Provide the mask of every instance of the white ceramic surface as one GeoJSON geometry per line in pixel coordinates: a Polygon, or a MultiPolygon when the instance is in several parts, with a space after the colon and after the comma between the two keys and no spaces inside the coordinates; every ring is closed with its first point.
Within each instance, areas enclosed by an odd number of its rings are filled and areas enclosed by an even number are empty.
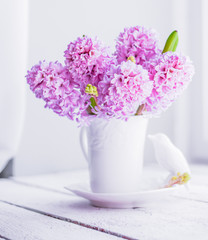
{"type": "Polygon", "coordinates": [[[102,119],[95,119],[90,126],[81,130],[80,140],[83,151],[89,166],[91,188],[93,192],[102,193],[121,193],[136,192],[138,188],[143,166],[143,155],[147,124],[148,120],[138,116],[133,116],[127,121],[117,119],[113,119],[109,121],[102,119]],[[87,145],[85,145],[84,137],[87,132],[87,145]]]}
{"type": "Polygon", "coordinates": [[[132,208],[141,207],[147,204],[154,204],[158,201],[166,201],[165,197],[167,197],[174,193],[184,189],[184,186],[178,186],[180,185],[170,188],[156,188],[150,187],[145,190],[141,190],[137,192],[127,193],[95,193],[91,191],[89,187],[85,184],[73,184],[75,185],[66,186],[65,189],[66,189],[78,196],[83,198],[89,200],[92,205],[94,206],[106,208],[132,208]]]}
{"type": "Polygon", "coordinates": [[[170,172],[170,175],[177,175],[178,172],[183,173],[188,172],[189,174],[191,173],[186,159],[184,155],[181,150],[174,145],[168,137],[168,136],[162,133],[158,133],[154,135],[148,135],[153,144],[155,152],[155,155],[156,159],[160,166],[161,166],[166,170],[170,172]]]}

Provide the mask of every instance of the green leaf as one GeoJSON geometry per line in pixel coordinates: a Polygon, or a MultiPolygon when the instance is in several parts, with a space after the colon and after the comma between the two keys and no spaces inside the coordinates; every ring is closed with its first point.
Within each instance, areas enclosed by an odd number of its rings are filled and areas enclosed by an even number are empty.
{"type": "Polygon", "coordinates": [[[178,33],[176,30],[172,32],[169,36],[167,40],[164,48],[162,53],[169,52],[167,51],[172,51],[172,52],[176,51],[176,50],[178,43],[178,33]]]}
{"type": "Polygon", "coordinates": [[[95,100],[94,97],[92,97],[90,98],[91,104],[92,109],[93,108],[97,105],[95,100]]]}

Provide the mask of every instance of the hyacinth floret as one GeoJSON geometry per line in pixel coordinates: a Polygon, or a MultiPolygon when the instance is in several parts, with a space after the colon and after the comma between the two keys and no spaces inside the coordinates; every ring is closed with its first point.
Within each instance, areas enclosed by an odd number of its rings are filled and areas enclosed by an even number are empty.
{"type": "Polygon", "coordinates": [[[70,43],[67,48],[64,55],[65,57],[65,63],[68,69],[74,80],[80,87],[81,93],[85,92],[85,87],[89,84],[97,87],[100,80],[101,81],[106,71],[114,59],[109,53],[109,47],[107,47],[100,41],[96,38],[93,39],[86,36],[82,36],[84,37],[79,38],[75,41],[70,43]]]}
{"type": "Polygon", "coordinates": [[[150,60],[150,59],[155,57],[159,52],[161,52],[158,47],[158,35],[155,30],[151,29],[148,29],[140,26],[136,26],[136,27],[125,28],[123,32],[120,33],[116,42],[116,50],[115,55],[117,59],[118,63],[125,61],[132,55],[135,59],[137,64],[141,65],[145,64],[145,62],[150,60]]]}
{"type": "Polygon", "coordinates": [[[88,102],[89,96],[82,96],[80,92],[76,87],[76,83],[73,80],[67,68],[58,62],[52,62],[40,61],[37,65],[33,66],[26,76],[28,84],[30,85],[30,89],[33,91],[37,98],[41,98],[46,102],[45,107],[52,109],[56,113],[61,116],[66,116],[71,119],[79,121],[80,117],[81,116],[85,117],[86,113],[86,109],[89,101],[88,102]]]}
{"type": "Polygon", "coordinates": [[[194,68],[192,63],[189,58],[178,53],[174,52],[166,52],[154,61],[149,64],[149,71],[150,79],[153,83],[153,87],[151,95],[146,99],[146,114],[157,115],[166,110],[172,103],[186,88],[192,79],[194,72],[194,68]]]}
{"type": "Polygon", "coordinates": [[[99,92],[98,100],[98,104],[102,107],[100,113],[102,117],[109,117],[126,118],[136,112],[136,108],[149,96],[152,90],[152,84],[149,80],[148,72],[140,66],[130,61],[123,62],[119,65],[112,65],[105,77],[98,85],[98,94],[99,92]]]}

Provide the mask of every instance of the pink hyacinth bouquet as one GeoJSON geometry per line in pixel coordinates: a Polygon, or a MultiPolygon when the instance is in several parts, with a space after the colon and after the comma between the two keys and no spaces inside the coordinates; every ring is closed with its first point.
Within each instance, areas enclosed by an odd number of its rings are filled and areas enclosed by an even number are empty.
{"type": "Polygon", "coordinates": [[[27,81],[37,98],[42,98],[45,102],[45,106],[51,109],[60,116],[67,116],[70,120],[75,120],[81,124],[88,124],[95,118],[102,118],[106,119],[117,118],[127,120],[131,115],[157,116],[164,111],[170,106],[189,84],[192,79],[194,72],[194,68],[189,58],[179,53],[175,52],[178,42],[178,34],[175,30],[168,38],[163,51],[158,46],[158,34],[153,30],[138,26],[124,29],[124,31],[117,37],[115,53],[111,53],[109,48],[96,38],[93,39],[86,36],[80,37],[75,41],[70,43],[64,53],[65,60],[64,64],[57,62],[50,62],[42,61],[38,64],[32,67],[26,76],[27,81]]]}

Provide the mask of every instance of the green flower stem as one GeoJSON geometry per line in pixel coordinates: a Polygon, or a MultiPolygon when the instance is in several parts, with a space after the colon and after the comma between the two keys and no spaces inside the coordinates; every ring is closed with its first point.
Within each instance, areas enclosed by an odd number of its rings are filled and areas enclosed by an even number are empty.
{"type": "Polygon", "coordinates": [[[96,101],[94,97],[91,97],[90,99],[91,103],[91,107],[94,108],[96,105],[97,107],[97,105],[96,101]]]}
{"type": "Polygon", "coordinates": [[[136,115],[142,115],[142,113],[145,109],[145,104],[143,104],[139,106],[135,114],[136,115]]]}
{"type": "Polygon", "coordinates": [[[96,112],[95,106],[96,107],[100,110],[101,110],[101,108],[97,103],[97,97],[96,96],[92,96],[90,99],[91,105],[87,108],[87,112],[92,115],[96,114],[92,112],[92,109],[93,107],[96,112]]]}

